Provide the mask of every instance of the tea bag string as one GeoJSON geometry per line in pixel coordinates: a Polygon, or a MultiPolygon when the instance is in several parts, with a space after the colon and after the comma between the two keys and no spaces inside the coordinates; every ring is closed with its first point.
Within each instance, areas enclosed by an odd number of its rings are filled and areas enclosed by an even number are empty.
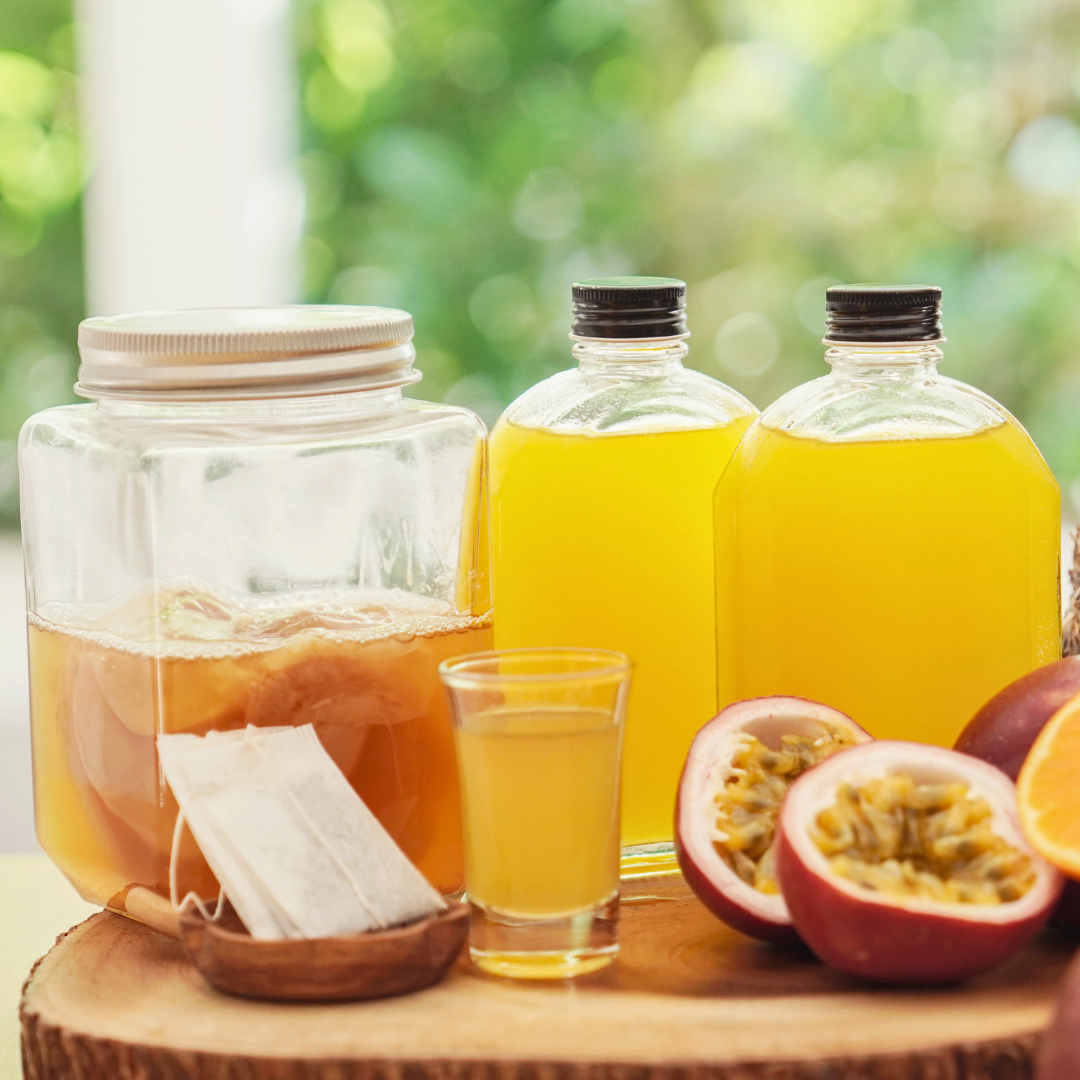
{"type": "Polygon", "coordinates": [[[379,928],[386,928],[388,924],[368,899],[360,886],[306,810],[301,801],[297,799],[272,760],[258,742],[250,737],[251,726],[245,728],[244,738],[255,750],[280,783],[287,796],[300,815],[331,857],[350,886],[360,904],[366,910],[379,928]]]}
{"type": "Polygon", "coordinates": [[[178,869],[180,842],[185,821],[183,811],[179,808],[173,834],[169,864],[169,884],[171,905],[178,915],[182,914],[190,904],[196,907],[202,917],[210,922],[219,922],[224,910],[224,889],[219,884],[219,891],[213,914],[211,914],[207,906],[195,891],[189,891],[178,903],[178,869]]]}

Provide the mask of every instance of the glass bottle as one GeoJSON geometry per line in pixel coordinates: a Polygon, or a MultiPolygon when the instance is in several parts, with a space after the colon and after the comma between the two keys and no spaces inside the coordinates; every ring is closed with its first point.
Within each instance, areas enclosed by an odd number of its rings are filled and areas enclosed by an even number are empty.
{"type": "Polygon", "coordinates": [[[712,494],[735,446],[756,411],[744,397],[703,374],[686,369],[685,284],[667,278],[614,278],[585,281],[574,286],[573,354],[578,366],[539,383],[511,404],[494,428],[490,443],[493,538],[492,577],[496,648],[574,646],[625,651],[634,663],[626,724],[622,800],[623,873],[671,867],[673,806],[678,777],[693,735],[717,711],[712,494]]]}
{"type": "Polygon", "coordinates": [[[1021,674],[1060,657],[1058,574],[1060,537],[1058,485],[1027,433],[1003,407],[983,393],[936,372],[942,353],[939,288],[930,286],[853,285],[832,287],[827,293],[829,374],[797,388],[768,407],[750,428],[716,494],[720,626],[719,653],[735,698],[789,693],[823,701],[846,712],[875,736],[952,745],[969,718],[987,699],[1021,674]]]}
{"type": "MultiPolygon", "coordinates": [[[[176,805],[159,772],[154,739],[158,732],[202,733],[245,726],[313,723],[322,743],[387,829],[436,887],[450,894],[463,886],[458,779],[448,707],[436,673],[441,659],[491,646],[484,512],[485,429],[471,412],[403,398],[402,387],[414,381],[411,317],[405,312],[374,308],[299,307],[160,313],[89,319],[81,325],[79,392],[93,403],[51,408],[26,421],[19,448],[29,621],[36,824],[42,846],[87,899],[130,912],[131,885],[167,896],[176,805]]],[[[217,887],[189,837],[179,859],[179,886],[212,897],[217,887]]]]}

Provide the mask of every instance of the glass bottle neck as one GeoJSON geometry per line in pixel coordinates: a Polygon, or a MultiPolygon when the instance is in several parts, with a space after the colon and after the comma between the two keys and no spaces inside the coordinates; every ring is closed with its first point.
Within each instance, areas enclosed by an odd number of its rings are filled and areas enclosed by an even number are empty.
{"type": "Polygon", "coordinates": [[[938,343],[919,342],[908,344],[844,344],[830,343],[825,356],[832,369],[832,376],[838,379],[915,381],[937,376],[936,366],[943,358],[943,352],[938,343]]]}
{"type": "Polygon", "coordinates": [[[614,339],[576,339],[572,347],[572,354],[577,361],[579,371],[585,374],[641,378],[666,376],[683,368],[682,362],[689,349],[683,338],[659,338],[634,341],[614,339]]]}

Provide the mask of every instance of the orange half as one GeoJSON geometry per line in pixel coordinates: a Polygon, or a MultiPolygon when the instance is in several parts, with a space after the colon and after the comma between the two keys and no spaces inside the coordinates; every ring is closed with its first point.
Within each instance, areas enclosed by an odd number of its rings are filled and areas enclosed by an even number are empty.
{"type": "Polygon", "coordinates": [[[1080,693],[1067,702],[1056,712],[1037,737],[1021,770],[1017,783],[1021,823],[1030,842],[1048,861],[1070,877],[1080,878],[1080,693]]]}

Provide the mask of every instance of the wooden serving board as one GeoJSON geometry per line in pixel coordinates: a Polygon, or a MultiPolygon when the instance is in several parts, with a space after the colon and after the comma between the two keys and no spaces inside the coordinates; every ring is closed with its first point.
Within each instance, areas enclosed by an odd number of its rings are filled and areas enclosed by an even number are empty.
{"type": "Polygon", "coordinates": [[[176,941],[112,913],[98,913],[63,936],[30,975],[20,1005],[25,1080],[552,1080],[946,1080],[1026,1080],[1032,1076],[1032,1058],[1052,1009],[1057,982],[1076,942],[1047,932],[1013,961],[963,986],[932,990],[880,989],[832,972],[803,950],[758,944],[721,925],[700,905],[677,876],[635,881],[623,904],[621,958],[606,970],[564,985],[509,982],[482,975],[463,956],[445,983],[411,996],[356,1004],[284,1005],[243,1000],[216,994],[184,959],[176,941]]]}

